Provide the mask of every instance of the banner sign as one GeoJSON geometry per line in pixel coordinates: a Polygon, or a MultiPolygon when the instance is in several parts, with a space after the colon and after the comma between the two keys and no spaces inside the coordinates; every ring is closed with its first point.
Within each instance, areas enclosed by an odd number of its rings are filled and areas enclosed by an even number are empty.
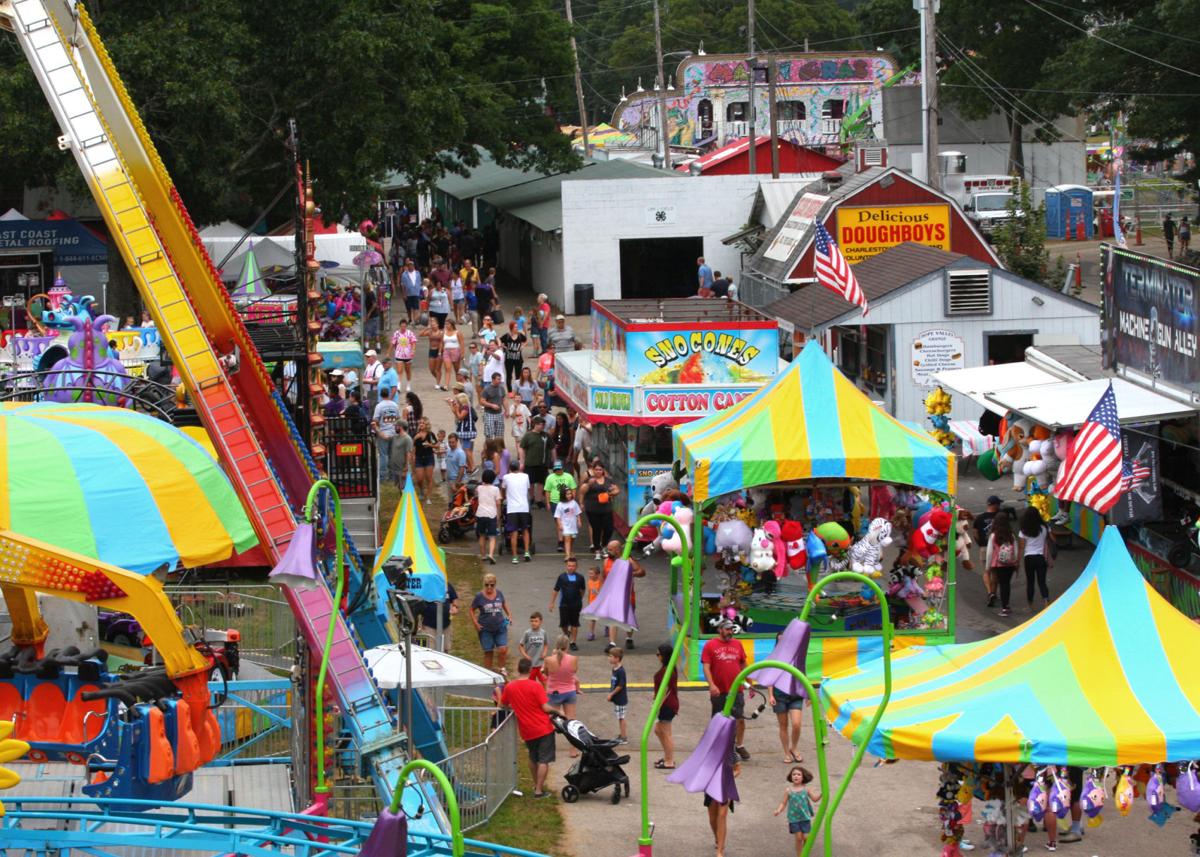
{"type": "Polygon", "coordinates": [[[1200,309],[1200,271],[1107,245],[1102,251],[1104,294],[1104,353],[1106,366],[1115,369],[1126,368],[1150,378],[1190,391],[1194,401],[1200,400],[1200,363],[1197,359],[1197,328],[1200,309]]]}
{"type": "Polygon", "coordinates": [[[591,348],[598,363],[605,367],[617,378],[625,378],[627,374],[625,330],[621,324],[607,314],[593,307],[590,318],[591,324],[591,348]]]}
{"type": "Polygon", "coordinates": [[[107,244],[76,220],[65,219],[61,220],[24,220],[0,222],[0,249],[28,249],[49,248],[53,250],[55,265],[62,266],[87,265],[102,265],[107,263],[107,244]]]}
{"type": "Polygon", "coordinates": [[[649,388],[643,391],[642,396],[644,413],[650,416],[659,416],[665,414],[676,416],[697,416],[727,409],[743,399],[753,394],[759,388],[755,386],[746,389],[738,390],[723,388],[712,389],[678,388],[656,389],[649,388]]]}
{"type": "Polygon", "coordinates": [[[945,329],[931,329],[919,333],[913,341],[911,350],[912,377],[915,384],[924,387],[932,387],[937,385],[933,375],[942,371],[964,368],[964,339],[951,330],[945,329]]]}
{"type": "Polygon", "coordinates": [[[829,197],[805,192],[800,198],[786,221],[763,254],[765,258],[786,263],[823,205],[828,202],[829,197]]]}
{"type": "Polygon", "coordinates": [[[592,387],[589,393],[591,413],[626,415],[632,415],[634,411],[634,390],[630,388],[602,387],[592,387]]]}
{"type": "Polygon", "coordinates": [[[777,374],[779,359],[778,328],[773,325],[767,327],[750,327],[710,330],[629,330],[625,332],[626,355],[629,380],[638,385],[699,384],[740,384],[765,382],[777,374]]]}
{"type": "Polygon", "coordinates": [[[1155,434],[1159,428],[1155,425],[1122,427],[1121,437],[1124,468],[1132,475],[1130,489],[1122,494],[1109,513],[1111,522],[1120,525],[1161,520],[1163,512],[1160,479],[1159,437],[1155,434]]]}
{"type": "Polygon", "coordinates": [[[911,242],[950,251],[950,212],[947,204],[878,207],[837,208],[836,240],[843,254],[851,265],[905,242],[911,242]]]}

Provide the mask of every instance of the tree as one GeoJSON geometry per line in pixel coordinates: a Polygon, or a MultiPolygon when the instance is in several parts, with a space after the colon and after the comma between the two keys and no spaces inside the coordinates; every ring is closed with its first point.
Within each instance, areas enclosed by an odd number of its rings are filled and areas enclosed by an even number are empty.
{"type": "Polygon", "coordinates": [[[1050,278],[1049,253],[1045,247],[1046,231],[1044,203],[1034,207],[1028,182],[1021,182],[1019,194],[1011,197],[1007,205],[1009,216],[997,229],[994,237],[995,247],[1005,267],[1021,277],[1053,287],[1050,278]]]}
{"type": "MultiPolygon", "coordinates": [[[[287,120],[296,119],[317,180],[317,201],[331,214],[368,212],[384,173],[397,171],[425,185],[447,170],[463,170],[478,163],[478,145],[504,163],[547,170],[571,169],[578,161],[550,117],[557,104],[571,104],[569,55],[565,47],[566,25],[548,0],[513,0],[499,5],[459,0],[438,6],[382,0],[293,0],[282,15],[279,5],[238,0],[181,0],[167,5],[109,1],[95,15],[97,27],[195,221],[251,220],[288,180],[286,141],[287,120]]],[[[58,132],[14,39],[0,39],[0,183],[10,186],[56,183],[74,170],[74,164],[54,145],[58,132]]]]}

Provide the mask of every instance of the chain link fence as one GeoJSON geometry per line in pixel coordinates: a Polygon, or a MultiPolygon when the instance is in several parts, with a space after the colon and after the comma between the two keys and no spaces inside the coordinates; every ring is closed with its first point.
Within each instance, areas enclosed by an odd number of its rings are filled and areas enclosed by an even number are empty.
{"type": "Polygon", "coordinates": [[[788,296],[790,292],[786,289],[759,279],[744,271],[741,280],[738,284],[738,300],[747,305],[760,310],[772,303],[788,296]]]}
{"type": "Polygon", "coordinates": [[[289,670],[295,662],[295,642],[297,631],[294,617],[289,606],[275,587],[268,585],[247,585],[243,586],[166,587],[165,591],[184,625],[198,629],[236,629],[241,635],[239,649],[241,658],[266,667],[289,670]]]}

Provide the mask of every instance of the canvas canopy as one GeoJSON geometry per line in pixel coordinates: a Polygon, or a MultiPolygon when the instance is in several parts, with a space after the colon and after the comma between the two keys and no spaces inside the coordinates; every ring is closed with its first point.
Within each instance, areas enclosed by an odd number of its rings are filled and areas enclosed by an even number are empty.
{"type": "Polygon", "coordinates": [[[809,342],[798,357],[772,382],[730,408],[700,420],[674,428],[675,452],[691,475],[695,500],[700,501],[741,489],[782,481],[821,478],[849,478],[895,482],[953,494],[957,483],[954,456],[925,433],[911,429],[878,408],[836,368],[814,340],[809,342]]]}
{"type": "Polygon", "coordinates": [[[882,661],[875,661],[835,676],[821,685],[827,714],[836,729],[857,743],[867,739],[869,751],[885,758],[1097,766],[1112,766],[1198,758],[1200,748],[1200,627],[1155,591],[1135,567],[1116,526],[1106,529],[1087,568],[1063,595],[1029,621],[1001,635],[975,643],[904,649],[893,656],[893,693],[875,735],[863,735],[883,692],[882,661]]]}

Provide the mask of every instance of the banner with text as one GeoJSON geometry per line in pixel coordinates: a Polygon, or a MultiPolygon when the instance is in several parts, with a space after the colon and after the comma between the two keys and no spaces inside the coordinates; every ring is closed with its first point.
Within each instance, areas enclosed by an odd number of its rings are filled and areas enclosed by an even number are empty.
{"type": "Polygon", "coordinates": [[[851,265],[905,242],[912,242],[948,251],[950,247],[950,214],[948,204],[880,207],[838,208],[836,240],[843,254],[851,265]]]}
{"type": "Polygon", "coordinates": [[[786,221],[763,254],[765,258],[786,263],[824,204],[828,201],[829,197],[811,193],[805,193],[800,198],[786,221]]]}
{"type": "Polygon", "coordinates": [[[638,385],[693,384],[727,384],[760,383],[776,376],[779,360],[778,327],[766,327],[707,330],[627,330],[624,335],[629,379],[638,385]]]}
{"type": "Polygon", "coordinates": [[[1105,364],[1111,368],[1124,367],[1154,379],[1200,394],[1200,363],[1197,359],[1197,327],[1200,310],[1200,271],[1106,245],[1103,254],[1105,364]]]}

